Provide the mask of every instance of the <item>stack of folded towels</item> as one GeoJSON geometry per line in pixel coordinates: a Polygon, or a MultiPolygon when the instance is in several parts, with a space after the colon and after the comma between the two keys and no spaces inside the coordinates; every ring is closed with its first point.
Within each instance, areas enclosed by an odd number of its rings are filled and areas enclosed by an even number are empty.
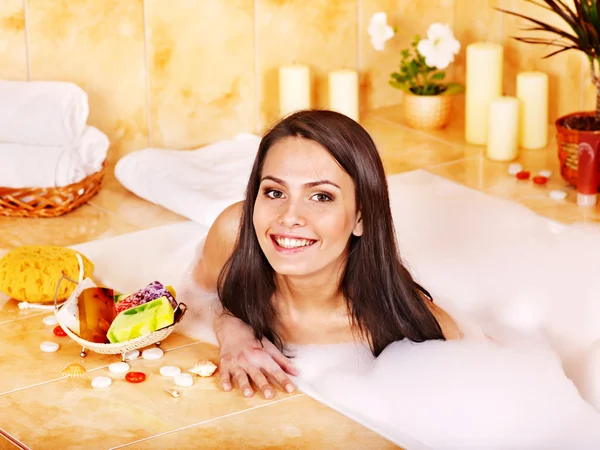
{"type": "Polygon", "coordinates": [[[11,188],[42,188],[61,187],[75,183],[100,170],[106,158],[109,145],[109,138],[96,128],[87,125],[89,110],[87,93],[71,82],[43,81],[27,82],[0,80],[0,187],[11,188]]]}

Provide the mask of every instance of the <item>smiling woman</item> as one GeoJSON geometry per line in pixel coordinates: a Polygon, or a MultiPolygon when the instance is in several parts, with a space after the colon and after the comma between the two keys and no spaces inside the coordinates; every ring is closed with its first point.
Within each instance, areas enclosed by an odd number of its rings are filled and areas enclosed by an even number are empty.
{"type": "Polygon", "coordinates": [[[288,391],[294,390],[284,372],[294,374],[294,368],[284,354],[290,345],[360,342],[369,346],[375,357],[393,342],[405,339],[416,342],[458,337],[460,332],[450,316],[434,305],[426,290],[417,283],[402,263],[397,248],[384,169],[372,138],[359,124],[344,115],[329,111],[302,111],[289,116],[273,127],[262,139],[246,189],[246,201],[228,208],[215,222],[206,239],[203,256],[195,268],[195,279],[204,290],[217,290],[224,312],[216,317],[215,328],[221,349],[220,373],[223,389],[230,390],[232,377],[247,396],[252,394],[249,377],[268,399],[273,394],[264,373],[272,376],[288,391]]]}

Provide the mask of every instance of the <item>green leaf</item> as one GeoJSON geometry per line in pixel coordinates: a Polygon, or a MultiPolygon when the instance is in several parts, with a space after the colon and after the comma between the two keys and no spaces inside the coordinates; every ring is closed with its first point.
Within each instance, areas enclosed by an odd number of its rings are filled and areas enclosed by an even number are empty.
{"type": "Polygon", "coordinates": [[[560,39],[549,37],[539,38],[524,36],[513,38],[519,41],[527,43],[558,47],[559,49],[545,56],[545,59],[570,49],[579,50],[592,57],[600,57],[600,21],[597,0],[523,0],[555,14],[572,30],[574,34],[569,33],[561,28],[551,25],[535,18],[512,11],[496,8],[499,11],[528,21],[536,26],[523,29],[529,31],[551,33],[560,39]],[[561,41],[561,38],[569,42],[561,41]]]}
{"type": "Polygon", "coordinates": [[[405,92],[411,92],[409,87],[405,84],[392,81],[389,81],[390,86],[405,92]]]}
{"type": "Polygon", "coordinates": [[[439,81],[444,79],[445,77],[445,72],[438,72],[433,75],[432,75],[431,79],[433,80],[437,80],[439,81]]]}
{"type": "Polygon", "coordinates": [[[418,63],[414,60],[410,62],[410,63],[408,66],[408,75],[411,77],[416,77],[419,71],[419,67],[418,63]]]}

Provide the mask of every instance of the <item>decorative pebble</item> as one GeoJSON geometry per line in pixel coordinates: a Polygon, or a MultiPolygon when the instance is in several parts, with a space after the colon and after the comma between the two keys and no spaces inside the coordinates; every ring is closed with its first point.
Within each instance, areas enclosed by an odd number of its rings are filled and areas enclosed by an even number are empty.
{"type": "Polygon", "coordinates": [[[567,195],[567,193],[563,191],[559,190],[554,190],[549,193],[550,198],[554,199],[555,200],[562,200],[566,199],[567,195]]]}
{"type": "Polygon", "coordinates": [[[62,337],[67,336],[67,335],[63,328],[59,325],[58,325],[53,329],[53,333],[55,336],[62,337]]]}
{"type": "Polygon", "coordinates": [[[124,359],[127,361],[129,361],[137,359],[140,355],[140,354],[139,350],[135,349],[125,353],[124,355],[124,359]]]}
{"type": "Polygon", "coordinates": [[[52,352],[56,352],[59,348],[59,344],[49,341],[45,341],[40,344],[40,349],[44,352],[50,353],[52,352]]]}
{"type": "Polygon", "coordinates": [[[192,376],[188,373],[180,373],[174,377],[174,381],[177,386],[186,387],[192,386],[193,384],[193,380],[192,376]]]}
{"type": "Polygon", "coordinates": [[[146,380],[146,374],[142,372],[128,372],[125,377],[125,378],[128,382],[135,383],[140,383],[146,380]]]}
{"type": "Polygon", "coordinates": [[[130,368],[129,364],[125,362],[117,362],[110,364],[108,368],[110,372],[119,374],[124,373],[126,373],[130,368]]]}
{"type": "Polygon", "coordinates": [[[44,324],[50,326],[55,325],[59,322],[58,321],[55,315],[50,315],[43,318],[43,322],[44,324]]]}
{"type": "Polygon", "coordinates": [[[173,366],[164,366],[160,368],[160,372],[162,376],[169,377],[173,377],[181,373],[181,369],[179,367],[173,366]]]}
{"type": "Polygon", "coordinates": [[[162,357],[164,353],[162,349],[155,347],[144,350],[142,353],[142,358],[148,360],[157,360],[161,358],[163,358],[162,357]]]}
{"type": "Polygon", "coordinates": [[[511,163],[508,168],[508,173],[511,175],[515,175],[520,172],[522,171],[522,165],[518,163],[511,163]]]}
{"type": "Polygon", "coordinates": [[[544,177],[549,178],[551,177],[552,173],[550,170],[543,170],[539,172],[539,175],[544,177]]]}
{"type": "Polygon", "coordinates": [[[528,171],[521,171],[516,174],[516,178],[520,180],[528,180],[530,176],[530,172],[528,171]]]}
{"type": "Polygon", "coordinates": [[[534,176],[532,180],[534,184],[540,185],[544,185],[547,183],[548,179],[548,178],[544,176],[538,175],[539,176],[534,176]]]}
{"type": "Polygon", "coordinates": [[[93,388],[100,389],[108,387],[112,384],[112,382],[111,378],[102,376],[101,376],[93,378],[92,383],[91,383],[93,388]]]}

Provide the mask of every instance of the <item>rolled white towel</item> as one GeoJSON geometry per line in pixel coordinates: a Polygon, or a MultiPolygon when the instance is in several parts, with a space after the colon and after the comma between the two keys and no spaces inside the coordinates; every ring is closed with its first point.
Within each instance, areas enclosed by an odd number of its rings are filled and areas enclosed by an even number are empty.
{"type": "Polygon", "coordinates": [[[79,138],[84,130],[89,114],[88,96],[85,91],[75,84],[70,82],[54,81],[18,81],[0,80],[0,142],[55,146],[71,143],[79,138]]]}
{"type": "Polygon", "coordinates": [[[80,181],[87,176],[100,170],[106,157],[109,145],[109,141],[106,135],[94,127],[87,126],[82,136],[73,145],[43,146],[20,144],[0,143],[0,187],[16,188],[35,187],[43,188],[56,187],[62,187],[80,181]]]}

